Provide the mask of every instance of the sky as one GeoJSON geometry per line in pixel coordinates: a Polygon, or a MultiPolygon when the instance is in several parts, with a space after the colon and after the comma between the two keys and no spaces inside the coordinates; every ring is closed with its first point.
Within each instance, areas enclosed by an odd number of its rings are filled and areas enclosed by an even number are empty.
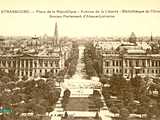
{"type": "Polygon", "coordinates": [[[128,13],[124,14],[120,13],[116,14],[114,13],[109,15],[115,15],[115,18],[88,18],[84,19],[80,18],[50,18],[49,15],[51,14],[44,13],[46,14],[40,13],[35,13],[36,10],[46,11],[49,10],[74,10],[78,11],[85,10],[93,10],[93,11],[97,10],[101,11],[102,10],[119,10],[117,11],[126,10],[151,10],[151,9],[160,11],[160,1],[158,0],[101,0],[0,0],[0,10],[28,10],[32,13],[26,14],[5,14],[0,13],[0,35],[7,35],[11,36],[18,35],[25,35],[30,36],[37,35],[42,35],[46,34],[50,36],[54,35],[54,31],[55,21],[58,25],[58,30],[59,36],[78,37],[87,37],[85,36],[93,37],[100,36],[98,37],[115,36],[129,36],[133,32],[138,36],[151,36],[151,32],[153,36],[160,36],[160,13],[146,13],[142,14],[128,13]]]}

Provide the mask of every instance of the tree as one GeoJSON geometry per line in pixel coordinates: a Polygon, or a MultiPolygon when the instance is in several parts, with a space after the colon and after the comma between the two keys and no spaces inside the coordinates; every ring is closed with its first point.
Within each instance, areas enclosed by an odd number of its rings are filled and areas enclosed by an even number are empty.
{"type": "MultiPolygon", "coordinates": [[[[2,89],[1,90],[0,99],[0,103],[4,106],[2,107],[11,108],[13,111],[9,116],[8,120],[20,119],[21,112],[22,113],[27,113],[31,112],[35,114],[35,115],[40,114],[44,114],[53,110],[53,107],[54,105],[57,101],[60,95],[60,90],[56,89],[55,86],[55,81],[51,80],[47,80],[47,81],[41,79],[35,81],[34,79],[30,80],[20,81],[14,82],[10,77],[9,78],[7,73],[2,73],[4,72],[0,73],[0,78],[1,80],[0,85],[2,89]],[[6,89],[10,89],[12,91],[6,91],[6,89]]],[[[34,120],[39,120],[39,118],[31,117],[34,120]]],[[[68,98],[68,92],[66,92],[68,98]]]]}
{"type": "Polygon", "coordinates": [[[67,89],[64,91],[64,96],[65,96],[69,97],[70,95],[70,91],[71,90],[67,89]]]}
{"type": "Polygon", "coordinates": [[[121,92],[122,91],[121,95],[121,99],[122,99],[125,106],[127,106],[131,103],[133,102],[134,98],[134,96],[132,88],[130,84],[129,83],[125,84],[128,85],[123,88],[122,88],[121,92]]]}
{"type": "Polygon", "coordinates": [[[96,120],[100,120],[100,117],[98,112],[96,112],[95,118],[96,120]]]}
{"type": "Polygon", "coordinates": [[[55,91],[55,80],[53,79],[47,79],[46,84],[49,88],[50,90],[51,91],[55,91]]]}
{"type": "Polygon", "coordinates": [[[7,76],[3,76],[0,78],[1,82],[6,83],[7,83],[11,81],[10,77],[7,76]]]}
{"type": "Polygon", "coordinates": [[[27,76],[23,76],[22,79],[24,81],[28,80],[28,77],[27,76]]]}
{"type": "Polygon", "coordinates": [[[128,120],[129,114],[129,110],[125,108],[121,108],[123,109],[120,109],[120,119],[123,120],[128,120]]]}
{"type": "Polygon", "coordinates": [[[64,117],[65,119],[68,118],[68,114],[69,113],[65,112],[64,117]]]}
{"type": "Polygon", "coordinates": [[[64,92],[62,104],[64,107],[65,109],[65,107],[68,102],[70,95],[70,90],[68,89],[67,88],[64,92]]]}
{"type": "Polygon", "coordinates": [[[24,81],[20,80],[22,81],[18,81],[16,85],[18,86],[16,87],[19,87],[22,91],[22,89],[24,86],[24,81]]]}
{"type": "Polygon", "coordinates": [[[141,105],[138,107],[138,113],[141,114],[141,119],[143,116],[142,115],[147,113],[147,108],[145,106],[141,105]]]}
{"type": "Polygon", "coordinates": [[[99,111],[101,109],[99,108],[103,106],[103,104],[101,100],[101,93],[100,95],[99,91],[95,90],[93,92],[93,97],[92,97],[95,104],[99,111]]]}
{"type": "Polygon", "coordinates": [[[121,96],[123,93],[125,88],[126,90],[128,87],[127,81],[124,79],[122,75],[120,75],[114,74],[111,78],[109,82],[110,86],[111,91],[112,89],[112,94],[115,95],[121,96]]]}
{"type": "Polygon", "coordinates": [[[115,118],[115,114],[119,112],[119,111],[118,107],[117,107],[113,105],[114,106],[111,106],[110,110],[114,115],[115,118]]]}
{"type": "Polygon", "coordinates": [[[11,79],[13,81],[17,81],[18,79],[18,77],[15,72],[15,68],[10,68],[9,71],[8,75],[11,79]]]}
{"type": "Polygon", "coordinates": [[[6,84],[0,81],[0,93],[2,93],[2,90],[3,92],[6,87],[6,84]]]}
{"type": "Polygon", "coordinates": [[[8,81],[7,86],[13,93],[13,89],[14,89],[16,85],[15,86],[15,82],[9,82],[8,81]]]}
{"type": "Polygon", "coordinates": [[[107,78],[103,75],[100,76],[100,81],[103,85],[104,87],[104,84],[108,83],[107,82],[107,78]]]}
{"type": "Polygon", "coordinates": [[[140,76],[136,76],[130,80],[131,84],[133,88],[133,92],[135,96],[136,99],[139,99],[140,96],[146,94],[145,81],[144,82],[140,76]]]}

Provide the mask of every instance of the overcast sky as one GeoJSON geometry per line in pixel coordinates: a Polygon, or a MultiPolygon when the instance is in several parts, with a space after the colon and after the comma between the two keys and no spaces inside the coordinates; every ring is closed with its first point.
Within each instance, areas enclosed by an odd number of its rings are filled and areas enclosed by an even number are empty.
{"type": "MultiPolygon", "coordinates": [[[[160,35],[160,11],[159,13],[141,14],[133,14],[135,13],[127,14],[115,14],[115,18],[108,18],[96,19],[90,18],[86,19],[74,18],[60,18],[62,19],[49,18],[49,14],[0,14],[0,35],[40,35],[46,34],[50,35],[54,35],[54,25],[56,21],[58,24],[58,28],[59,36],[67,36],[71,37],[90,36],[128,36],[131,32],[135,32],[136,36],[150,36],[152,31],[153,36],[160,35]]],[[[104,10],[120,10],[124,9],[129,10],[149,10],[153,9],[160,10],[160,0],[0,0],[0,10],[15,10],[13,9],[20,10],[60,10],[99,10],[103,9],[104,10]]]]}

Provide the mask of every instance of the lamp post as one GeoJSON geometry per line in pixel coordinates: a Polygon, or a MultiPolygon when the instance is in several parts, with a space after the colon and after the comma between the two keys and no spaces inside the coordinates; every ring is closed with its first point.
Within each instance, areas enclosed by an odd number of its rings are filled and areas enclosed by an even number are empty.
{"type": "Polygon", "coordinates": [[[58,76],[57,78],[56,76],[56,80],[59,84],[59,88],[60,87],[60,83],[63,82],[64,82],[64,77],[62,76],[58,76]]]}
{"type": "Polygon", "coordinates": [[[147,117],[149,120],[153,119],[152,118],[153,105],[154,104],[150,103],[149,106],[147,117]]]}

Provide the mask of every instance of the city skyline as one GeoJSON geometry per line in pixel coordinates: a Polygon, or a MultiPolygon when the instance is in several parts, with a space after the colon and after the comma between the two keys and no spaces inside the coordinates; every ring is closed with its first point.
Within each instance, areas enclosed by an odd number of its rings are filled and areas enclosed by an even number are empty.
{"type": "MultiPolygon", "coordinates": [[[[160,18],[159,13],[150,13],[146,14],[146,13],[142,14],[140,13],[112,14],[110,15],[115,15],[115,18],[85,18],[87,19],[79,18],[49,18],[49,14],[45,14],[41,13],[42,14],[0,14],[0,18],[1,20],[0,24],[1,28],[0,31],[0,35],[19,36],[25,36],[42,35],[46,34],[50,36],[54,36],[54,25],[56,21],[58,25],[59,36],[78,37],[94,37],[99,36],[97,37],[116,36],[129,36],[131,32],[135,32],[136,36],[151,36],[151,32],[153,36],[159,36],[159,22],[160,18]]],[[[58,1],[54,1],[54,2],[50,0],[38,2],[37,0],[33,1],[24,1],[22,2],[18,0],[13,0],[11,3],[7,0],[0,3],[1,10],[59,10],[102,10],[100,9],[109,10],[123,10],[121,9],[128,10],[149,10],[153,9],[158,10],[158,0],[150,0],[144,3],[144,0],[137,1],[139,0],[130,1],[130,3],[127,3],[127,0],[124,0],[118,3],[116,0],[110,1],[109,0],[105,1],[103,0],[91,2],[90,0],[86,1],[83,0],[74,2],[73,0],[70,0],[67,2],[63,0],[58,1]]]]}

